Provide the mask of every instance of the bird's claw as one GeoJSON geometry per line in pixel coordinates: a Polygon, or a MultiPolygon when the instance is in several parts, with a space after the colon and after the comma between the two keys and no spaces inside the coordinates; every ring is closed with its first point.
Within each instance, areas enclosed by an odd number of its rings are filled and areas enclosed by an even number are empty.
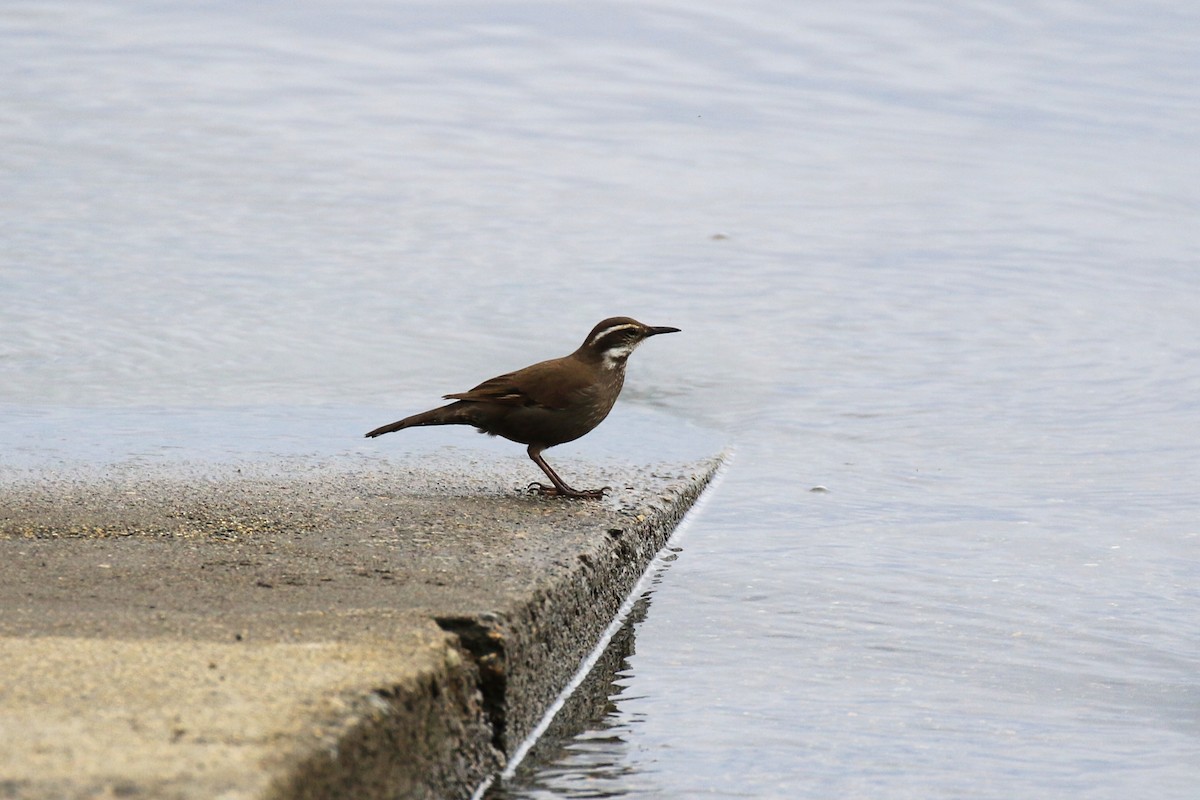
{"type": "Polygon", "coordinates": [[[555,497],[559,496],[583,499],[602,499],[606,493],[611,491],[611,487],[604,487],[592,490],[575,490],[568,487],[566,492],[552,485],[546,485],[539,482],[533,482],[526,487],[526,491],[531,494],[538,494],[542,496],[555,497]]]}

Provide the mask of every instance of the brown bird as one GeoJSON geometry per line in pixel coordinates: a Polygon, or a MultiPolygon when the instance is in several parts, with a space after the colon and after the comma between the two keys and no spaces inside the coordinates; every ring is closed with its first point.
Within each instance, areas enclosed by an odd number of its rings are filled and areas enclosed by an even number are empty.
{"type": "Polygon", "coordinates": [[[608,488],[581,491],[571,488],[554,472],[541,455],[545,449],[583,437],[603,421],[613,406],[623,386],[626,362],[630,354],[641,342],[652,336],[681,330],[673,327],[651,327],[627,317],[612,317],[597,324],[579,348],[568,356],[541,362],[485,381],[467,392],[444,395],[453,403],[385,425],[364,435],[369,438],[411,427],[437,425],[472,425],[482,432],[528,445],[527,454],[552,482],[552,487],[536,482],[527,487],[542,494],[575,498],[600,498],[608,488]]]}

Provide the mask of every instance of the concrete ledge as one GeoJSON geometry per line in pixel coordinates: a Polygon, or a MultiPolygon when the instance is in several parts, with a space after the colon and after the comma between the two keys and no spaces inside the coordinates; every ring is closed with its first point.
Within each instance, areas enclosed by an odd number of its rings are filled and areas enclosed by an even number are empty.
{"type": "Polygon", "coordinates": [[[629,472],[613,496],[601,502],[571,502],[531,497],[514,490],[505,463],[492,465],[493,472],[400,474],[375,464],[154,474],[143,471],[27,479],[0,490],[0,798],[154,797],[185,798],[467,797],[523,740],[593,646],[646,566],[714,474],[714,460],[629,472]]]}

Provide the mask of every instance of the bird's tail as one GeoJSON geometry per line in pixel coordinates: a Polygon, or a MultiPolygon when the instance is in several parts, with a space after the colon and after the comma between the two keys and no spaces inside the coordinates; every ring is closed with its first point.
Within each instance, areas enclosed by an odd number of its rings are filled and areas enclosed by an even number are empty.
{"type": "Polygon", "coordinates": [[[472,416],[469,412],[470,403],[461,401],[408,417],[375,429],[365,434],[366,438],[373,438],[385,434],[411,427],[438,425],[463,424],[474,424],[472,416]]]}

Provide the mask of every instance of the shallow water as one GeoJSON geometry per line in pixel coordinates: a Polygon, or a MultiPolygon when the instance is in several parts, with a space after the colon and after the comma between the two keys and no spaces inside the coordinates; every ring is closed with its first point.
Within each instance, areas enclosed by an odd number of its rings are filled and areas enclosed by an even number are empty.
{"type": "MultiPolygon", "coordinates": [[[[599,318],[620,313],[685,330],[649,343],[634,356],[622,404],[678,437],[732,444],[735,456],[719,489],[681,538],[681,555],[655,587],[608,715],[497,791],[508,797],[1191,796],[1200,777],[1200,568],[1195,477],[1200,474],[1200,276],[1197,270],[1200,96],[1195,80],[1200,14],[1179,5],[879,2],[832,8],[770,3],[441,4],[308,3],[305,7],[72,2],[7,5],[0,13],[0,410],[0,448],[7,473],[73,463],[364,455],[402,459],[456,442],[454,434],[364,443],[358,434],[498,372],[570,351],[599,318]]],[[[586,458],[616,440],[629,461],[658,461],[620,417],[554,459],[586,458]]]]}

